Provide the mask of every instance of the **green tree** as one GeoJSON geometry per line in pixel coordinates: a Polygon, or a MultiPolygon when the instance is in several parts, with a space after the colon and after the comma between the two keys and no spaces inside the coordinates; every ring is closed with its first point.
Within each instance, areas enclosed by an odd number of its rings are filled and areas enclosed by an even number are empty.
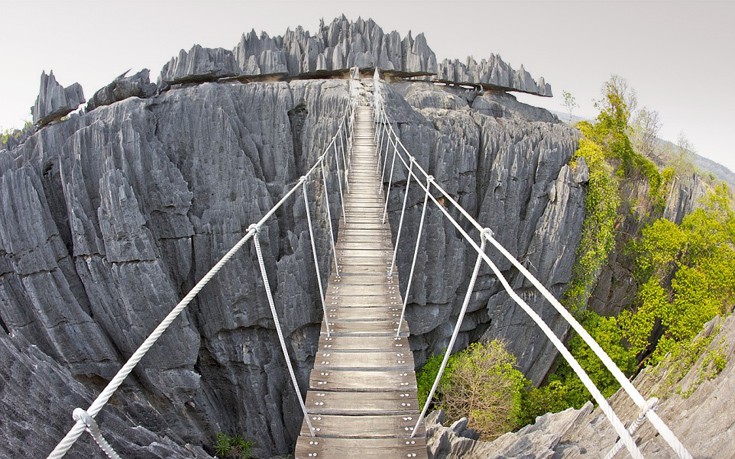
{"type": "MultiPolygon", "coordinates": [[[[530,383],[516,367],[516,358],[508,352],[502,342],[495,340],[487,343],[474,343],[464,350],[453,355],[449,361],[449,374],[445,373],[437,392],[436,405],[443,409],[450,420],[454,421],[464,417],[468,418],[469,426],[479,432],[482,439],[491,440],[518,427],[524,416],[523,408],[524,390],[530,383]]],[[[438,366],[435,361],[430,360],[418,376],[420,391],[424,380],[433,382],[438,366]]]]}
{"type": "Polygon", "coordinates": [[[564,90],[562,93],[564,104],[568,111],[569,115],[569,121],[571,124],[572,118],[572,113],[574,109],[579,107],[574,96],[568,91],[564,90]]]}

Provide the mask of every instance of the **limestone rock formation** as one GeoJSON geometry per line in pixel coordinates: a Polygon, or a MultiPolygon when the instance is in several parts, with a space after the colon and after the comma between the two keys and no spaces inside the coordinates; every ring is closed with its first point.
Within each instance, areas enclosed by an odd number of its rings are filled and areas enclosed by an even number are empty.
{"type": "Polygon", "coordinates": [[[238,73],[237,64],[231,51],[220,48],[204,48],[199,45],[194,45],[188,53],[182,49],[177,57],[173,57],[163,68],[158,81],[167,84],[176,84],[194,82],[212,81],[222,77],[232,76],[238,73]]]}
{"type": "Polygon", "coordinates": [[[483,59],[478,63],[473,57],[468,57],[465,63],[455,60],[444,59],[439,65],[437,76],[440,80],[444,80],[460,84],[480,84],[500,89],[512,90],[551,97],[553,95],[551,87],[541,76],[537,83],[521,64],[519,70],[514,70],[497,55],[491,54],[488,59],[483,59]]]}
{"type": "MultiPolygon", "coordinates": [[[[26,457],[45,456],[71,425],[71,409],[89,402],[68,401],[80,381],[98,391],[180,298],[314,162],[342,117],[349,97],[345,80],[239,85],[204,84],[169,91],[147,99],[129,98],[42,129],[14,149],[0,151],[0,322],[5,333],[28,341],[60,375],[52,393],[41,390],[46,372],[24,374],[19,381],[40,388],[25,397],[13,396],[24,425],[49,432],[26,457]],[[50,417],[33,407],[46,405],[50,396],[59,402],[58,415],[50,417]]],[[[180,442],[212,446],[216,432],[238,433],[256,441],[256,455],[286,454],[293,445],[301,423],[295,393],[291,388],[253,254],[246,247],[209,285],[155,345],[126,383],[134,390],[116,394],[115,402],[127,407],[136,401],[149,408],[125,410],[127,431],[112,439],[114,447],[129,451],[138,440],[134,429],[138,424],[180,442]]],[[[260,235],[284,330],[302,387],[306,384],[316,348],[321,313],[302,200],[298,200],[263,229],[260,235]]],[[[326,254],[327,235],[321,184],[309,182],[319,249],[326,254]]],[[[2,366],[3,380],[14,381],[10,366],[2,366]]],[[[2,439],[14,435],[8,424],[2,424],[2,439]]],[[[332,203],[337,202],[335,183],[329,182],[332,203]]],[[[116,428],[100,418],[103,432],[116,428]]],[[[326,276],[328,258],[322,256],[322,270],[326,276]]],[[[143,452],[132,457],[157,457],[143,452]]]]}
{"type": "Polygon", "coordinates": [[[115,102],[123,100],[130,97],[137,97],[146,98],[152,96],[157,91],[157,86],[149,81],[149,69],[144,69],[134,75],[130,76],[126,76],[128,71],[117,77],[109,84],[96,92],[89,100],[87,106],[87,111],[91,111],[98,107],[105,105],[109,105],[115,102]]]}
{"type": "MultiPolygon", "coordinates": [[[[578,134],[547,112],[518,103],[512,96],[500,97],[490,91],[482,96],[461,88],[444,88],[425,83],[392,85],[387,95],[389,111],[405,144],[421,163],[427,165],[441,185],[482,224],[490,228],[501,243],[544,281],[558,297],[570,278],[583,218],[583,185],[586,181],[586,166],[581,162],[577,171],[566,165],[576,149],[578,134]],[[501,117],[484,109],[492,104],[500,108],[501,117]]],[[[439,210],[431,209],[428,214],[423,245],[434,248],[418,259],[416,270],[419,288],[411,290],[407,315],[412,332],[412,345],[417,363],[445,348],[461,303],[475,256],[473,251],[441,216],[439,210]]],[[[556,354],[548,341],[542,339],[532,321],[511,301],[489,269],[482,268],[459,338],[460,347],[482,336],[505,339],[524,373],[535,382],[544,378],[556,354]]],[[[567,329],[546,305],[545,300],[521,283],[509,262],[490,250],[497,264],[526,295],[526,300],[548,320],[557,333],[563,335],[567,329]]],[[[416,229],[402,236],[403,244],[398,250],[399,272],[409,272],[416,229]]],[[[406,177],[398,176],[397,191],[391,193],[391,225],[397,229],[406,177]]],[[[406,219],[409,228],[416,228],[420,217],[422,197],[415,189],[410,196],[406,219]]],[[[408,276],[401,276],[403,292],[408,276]]]]}
{"type": "Polygon", "coordinates": [[[426,419],[427,439],[427,447],[430,459],[460,458],[467,459],[497,459],[501,458],[514,459],[532,458],[537,459],[550,459],[555,457],[555,449],[566,432],[592,411],[592,403],[587,403],[581,410],[569,409],[559,413],[546,414],[537,418],[535,423],[527,426],[516,432],[509,432],[493,441],[481,441],[473,430],[468,427],[466,417],[448,427],[444,427],[445,419],[443,411],[432,412],[426,419]]]}
{"type": "Polygon", "coordinates": [[[436,56],[429,47],[423,34],[419,34],[415,38],[410,34],[402,39],[396,31],[387,34],[371,19],[352,22],[343,16],[334,20],[327,27],[323,22],[316,34],[312,35],[301,27],[286,32],[283,36],[270,37],[263,32],[259,38],[254,30],[243,36],[234,51],[240,70],[245,74],[252,75],[279,73],[294,75],[324,71],[346,70],[352,67],[371,68],[378,67],[384,70],[394,70],[411,73],[436,73],[436,56]]]}
{"type": "Polygon", "coordinates": [[[35,103],[31,110],[34,124],[38,126],[43,126],[62,117],[75,110],[85,101],[81,85],[75,83],[65,88],[56,81],[53,71],[48,75],[43,71],[41,77],[40,91],[35,103]]]}

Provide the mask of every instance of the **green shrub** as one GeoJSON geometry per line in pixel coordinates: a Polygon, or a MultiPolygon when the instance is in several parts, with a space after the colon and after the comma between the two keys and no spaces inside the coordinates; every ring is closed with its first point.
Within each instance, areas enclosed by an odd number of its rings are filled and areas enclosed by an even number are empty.
{"type": "Polygon", "coordinates": [[[216,442],[214,448],[217,455],[224,458],[239,459],[249,459],[251,456],[251,450],[253,445],[252,441],[245,440],[239,435],[229,435],[223,432],[221,432],[216,434],[216,442]]]}
{"type": "MultiPolygon", "coordinates": [[[[469,426],[479,432],[482,439],[491,440],[518,427],[524,417],[523,404],[524,397],[523,393],[529,382],[516,367],[516,358],[508,352],[502,342],[495,340],[487,343],[473,343],[466,349],[450,357],[449,373],[445,372],[438,389],[436,403],[439,408],[443,409],[450,421],[455,421],[463,417],[468,417],[469,426]]],[[[441,356],[434,356],[418,374],[419,390],[425,399],[441,362],[441,356]]]]}

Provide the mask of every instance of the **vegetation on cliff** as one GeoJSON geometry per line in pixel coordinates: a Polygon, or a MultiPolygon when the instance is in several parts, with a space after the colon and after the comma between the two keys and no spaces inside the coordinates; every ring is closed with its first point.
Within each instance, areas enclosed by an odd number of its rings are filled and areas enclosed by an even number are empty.
{"type": "MultiPolygon", "coordinates": [[[[578,148],[569,165],[575,169],[583,160],[589,171],[585,202],[585,218],[572,279],[563,299],[565,304],[626,375],[632,376],[645,366],[658,363],[667,355],[678,356],[683,367],[698,360],[711,340],[695,340],[705,323],[717,316],[729,314],[735,304],[735,215],[730,189],[724,184],[714,186],[699,207],[677,224],[663,217],[667,194],[674,179],[694,172],[685,158],[660,171],[650,159],[658,121],[655,112],[643,108],[632,118],[635,96],[622,78],[614,77],[604,85],[603,99],[596,104],[600,112],[595,122],[582,122],[577,125],[582,134],[578,148]],[[587,307],[602,270],[622,241],[627,257],[631,261],[636,293],[631,304],[615,305],[621,312],[617,315],[600,315],[587,307]],[[623,190],[633,183],[648,191],[644,203],[631,202],[623,190]],[[638,231],[620,236],[627,220],[635,219],[638,231]]],[[[490,439],[505,431],[533,422],[537,415],[583,405],[591,396],[566,362],[561,362],[541,387],[535,388],[513,367],[514,359],[498,342],[485,345],[475,344],[451,357],[444,379],[439,387],[436,405],[446,411],[450,421],[467,415],[471,427],[481,432],[484,439],[490,439]]],[[[567,341],[571,351],[605,396],[611,396],[620,386],[588,346],[575,334],[567,341]]],[[[419,396],[425,398],[441,361],[441,355],[430,359],[418,377],[419,396]]],[[[715,372],[726,364],[721,355],[712,355],[708,367],[715,372]]]]}
{"type": "MultiPolygon", "coordinates": [[[[595,339],[627,375],[632,375],[644,366],[657,363],[668,353],[685,353],[705,323],[719,314],[727,314],[733,309],[735,294],[735,214],[729,189],[724,184],[714,187],[699,208],[685,217],[679,225],[662,217],[668,183],[681,171],[692,171],[679,164],[659,172],[653,162],[642,154],[648,136],[640,131],[640,118],[651,119],[651,111],[638,116],[638,130],[631,126],[631,106],[635,106],[635,99],[624,80],[614,76],[604,87],[604,99],[597,104],[600,112],[595,123],[582,122],[578,126],[583,135],[572,163],[583,157],[591,171],[585,203],[586,215],[573,278],[563,300],[595,339]],[[649,191],[647,212],[635,217],[643,220],[641,233],[627,235],[627,253],[634,264],[633,269],[637,292],[631,305],[615,305],[624,308],[618,316],[604,316],[587,309],[587,303],[600,273],[615,245],[616,231],[630,215],[622,209],[634,207],[634,203],[625,203],[621,190],[623,182],[645,180],[649,191]],[[638,149],[630,139],[636,136],[638,149]]],[[[541,413],[581,405],[591,397],[569,366],[564,361],[548,379],[547,384],[528,393],[529,411],[541,413]]],[[[613,395],[619,385],[580,337],[574,335],[567,344],[605,396],[613,395]]]]}

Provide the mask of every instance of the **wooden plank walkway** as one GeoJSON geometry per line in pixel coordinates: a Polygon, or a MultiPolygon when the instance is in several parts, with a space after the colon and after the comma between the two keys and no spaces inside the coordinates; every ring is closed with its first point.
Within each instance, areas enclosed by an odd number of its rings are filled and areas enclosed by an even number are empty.
{"type": "Polygon", "coordinates": [[[303,423],[295,452],[295,458],[386,458],[427,457],[424,425],[420,427],[413,439],[410,435],[419,415],[413,357],[408,342],[409,329],[405,320],[398,335],[397,327],[402,305],[397,273],[390,279],[387,275],[393,254],[390,226],[382,223],[384,199],[377,168],[372,107],[358,106],[356,114],[355,131],[349,176],[350,192],[345,197],[346,222],[342,218],[336,247],[341,276],[330,275],[326,299],[331,336],[327,337],[324,321],[305,404],[317,436],[311,437],[307,423],[303,423]]]}

